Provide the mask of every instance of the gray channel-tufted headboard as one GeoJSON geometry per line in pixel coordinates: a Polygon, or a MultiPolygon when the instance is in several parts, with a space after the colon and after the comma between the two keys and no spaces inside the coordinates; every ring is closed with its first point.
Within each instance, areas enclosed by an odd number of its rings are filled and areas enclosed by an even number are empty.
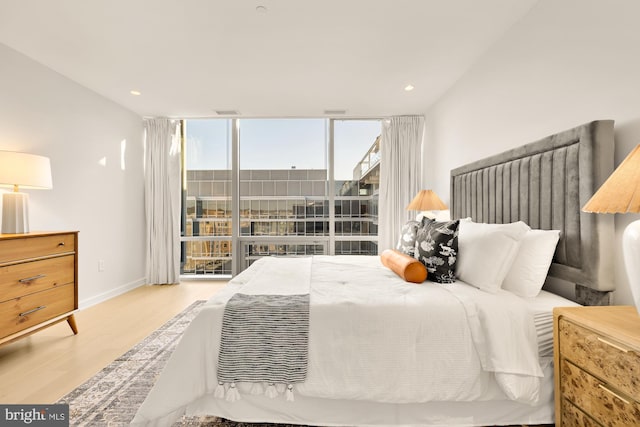
{"type": "Polygon", "coordinates": [[[613,216],[581,212],[581,208],[612,172],[614,164],[614,139],[612,119],[591,122],[479,161],[451,170],[451,213],[453,218],[471,217],[475,222],[506,223],[522,220],[533,228],[561,230],[561,235],[547,281],[558,279],[576,284],[575,300],[584,304],[608,304],[609,291],[613,290],[613,251],[614,229],[613,216]]]}

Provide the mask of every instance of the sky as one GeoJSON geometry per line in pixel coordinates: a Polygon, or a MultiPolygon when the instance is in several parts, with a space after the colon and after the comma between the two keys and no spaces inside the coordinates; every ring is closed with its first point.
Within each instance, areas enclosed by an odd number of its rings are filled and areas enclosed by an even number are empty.
{"type": "MultiPolygon", "coordinates": [[[[327,169],[328,119],[240,119],[240,169],[289,169],[294,166],[298,169],[327,169]]],[[[187,120],[186,133],[186,142],[187,169],[230,169],[231,161],[231,119],[199,119],[187,120]]],[[[336,120],[334,125],[335,135],[335,180],[349,180],[353,178],[353,168],[364,156],[380,133],[380,120],[336,120]]]]}

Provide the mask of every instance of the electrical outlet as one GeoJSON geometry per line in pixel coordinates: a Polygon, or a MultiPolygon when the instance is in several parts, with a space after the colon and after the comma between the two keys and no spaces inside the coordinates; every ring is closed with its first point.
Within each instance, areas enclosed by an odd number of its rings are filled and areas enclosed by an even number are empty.
{"type": "Polygon", "coordinates": [[[104,260],[98,260],[98,272],[103,272],[104,270],[104,260]]]}

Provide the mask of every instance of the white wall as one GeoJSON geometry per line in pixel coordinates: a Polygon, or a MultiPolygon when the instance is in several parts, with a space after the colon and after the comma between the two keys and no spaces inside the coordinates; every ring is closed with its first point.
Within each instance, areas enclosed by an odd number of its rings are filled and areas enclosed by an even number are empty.
{"type": "MultiPolygon", "coordinates": [[[[425,170],[423,180],[426,188],[432,188],[447,201],[449,197],[449,170],[455,167],[593,120],[615,119],[615,158],[617,166],[640,141],[640,33],[637,22],[640,15],[640,2],[633,0],[540,0],[532,10],[497,43],[426,113],[427,145],[424,158],[425,170]]],[[[621,234],[627,224],[640,216],[632,214],[616,215],[616,263],[614,303],[633,304],[621,254],[621,234]]]]}
{"type": "Polygon", "coordinates": [[[30,197],[30,230],[79,230],[79,292],[80,308],[85,307],[144,283],[145,279],[143,176],[143,126],[141,117],[18,53],[0,43],[0,149],[25,152],[47,156],[51,158],[53,190],[27,190],[30,197]],[[121,170],[120,157],[122,140],[126,140],[125,169],[121,170]],[[104,272],[98,272],[98,260],[104,260],[104,272]],[[101,158],[106,158],[106,167],[99,164],[101,158]]]}

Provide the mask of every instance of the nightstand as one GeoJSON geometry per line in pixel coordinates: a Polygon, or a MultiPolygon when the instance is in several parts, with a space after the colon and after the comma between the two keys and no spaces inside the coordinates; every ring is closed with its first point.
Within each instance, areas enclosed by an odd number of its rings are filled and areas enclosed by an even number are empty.
{"type": "Polygon", "coordinates": [[[640,426],[640,318],[635,308],[627,306],[593,307],[560,307],[554,309],[554,363],[555,385],[555,414],[557,427],[616,426],[640,426]]]}

